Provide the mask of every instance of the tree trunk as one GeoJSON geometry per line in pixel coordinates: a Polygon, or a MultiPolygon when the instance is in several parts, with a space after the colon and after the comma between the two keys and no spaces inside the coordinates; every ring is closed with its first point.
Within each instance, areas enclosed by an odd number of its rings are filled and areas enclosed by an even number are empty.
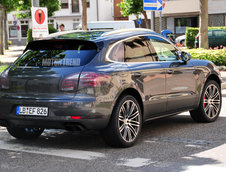
{"type": "Polygon", "coordinates": [[[82,0],[82,28],[83,30],[87,30],[87,1],[86,0],[82,0]]]}
{"type": "Polygon", "coordinates": [[[4,49],[3,48],[4,46],[3,41],[4,43],[3,38],[3,9],[0,3],[0,55],[3,55],[4,53],[4,49]]]}
{"type": "Polygon", "coordinates": [[[199,48],[201,48],[208,49],[209,45],[208,40],[208,0],[200,0],[200,31],[199,48]]]}
{"type": "Polygon", "coordinates": [[[146,11],[143,11],[142,13],[145,19],[146,27],[146,28],[151,29],[150,23],[148,19],[146,11]]]}
{"type": "Polygon", "coordinates": [[[4,46],[7,51],[8,49],[8,39],[7,24],[7,12],[5,8],[3,11],[4,19],[3,17],[4,25],[3,23],[4,27],[4,45],[6,46],[4,46]]]}

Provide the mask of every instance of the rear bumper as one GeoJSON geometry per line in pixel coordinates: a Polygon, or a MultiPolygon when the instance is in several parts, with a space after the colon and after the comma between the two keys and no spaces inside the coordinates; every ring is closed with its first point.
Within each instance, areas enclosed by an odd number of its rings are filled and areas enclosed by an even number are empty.
{"type": "Polygon", "coordinates": [[[18,99],[0,98],[0,125],[2,126],[13,125],[27,127],[32,127],[55,128],[72,129],[87,130],[94,129],[98,130],[106,127],[109,121],[111,113],[110,110],[112,103],[109,102],[105,103],[101,102],[97,102],[95,98],[91,97],[77,96],[73,99],[69,100],[46,100],[18,99]],[[16,106],[32,106],[48,107],[49,111],[47,117],[31,116],[24,116],[16,115],[16,106]],[[81,119],[72,119],[71,116],[79,116],[81,119]]]}

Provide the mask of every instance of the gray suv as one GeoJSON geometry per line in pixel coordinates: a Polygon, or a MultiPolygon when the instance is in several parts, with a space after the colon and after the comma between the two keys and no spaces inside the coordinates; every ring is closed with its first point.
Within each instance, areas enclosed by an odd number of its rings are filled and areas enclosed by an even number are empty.
{"type": "Polygon", "coordinates": [[[5,126],[11,135],[19,139],[33,139],[39,137],[45,128],[58,128],[71,131],[92,130],[99,130],[102,134],[104,139],[109,145],[119,147],[129,147],[135,143],[141,131],[142,124],[147,121],[158,118],[174,115],[184,111],[190,111],[191,117],[198,122],[213,122],[218,118],[221,108],[222,101],[221,90],[221,79],[218,69],[212,62],[203,60],[192,60],[190,55],[177,49],[174,45],[160,35],[149,30],[139,29],[105,32],[99,31],[76,31],[56,35],[44,40],[35,41],[28,44],[22,55],[10,66],[2,72],[0,80],[0,125],[5,126]]]}

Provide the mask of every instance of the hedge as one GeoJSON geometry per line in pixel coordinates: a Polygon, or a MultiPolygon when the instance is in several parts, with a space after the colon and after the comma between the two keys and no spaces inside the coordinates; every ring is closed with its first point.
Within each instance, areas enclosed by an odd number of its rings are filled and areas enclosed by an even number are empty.
{"type": "MultiPolygon", "coordinates": [[[[193,48],[195,47],[195,43],[194,45],[196,35],[199,33],[199,28],[189,27],[187,27],[186,30],[185,34],[185,38],[186,46],[189,48],[193,48]]],[[[207,29],[211,30],[216,29],[221,29],[226,30],[226,27],[222,27],[224,26],[220,27],[210,27],[207,29]]]]}
{"type": "Polygon", "coordinates": [[[207,60],[211,61],[218,66],[226,66],[226,47],[222,49],[213,50],[197,49],[189,49],[183,50],[189,52],[192,56],[193,59],[198,59],[207,60]]]}
{"type": "MultiPolygon", "coordinates": [[[[27,43],[28,43],[32,41],[33,41],[32,33],[32,29],[28,29],[27,34],[27,43]]],[[[51,26],[50,25],[48,29],[50,34],[53,33],[57,32],[57,28],[56,30],[55,28],[51,26]]]]}

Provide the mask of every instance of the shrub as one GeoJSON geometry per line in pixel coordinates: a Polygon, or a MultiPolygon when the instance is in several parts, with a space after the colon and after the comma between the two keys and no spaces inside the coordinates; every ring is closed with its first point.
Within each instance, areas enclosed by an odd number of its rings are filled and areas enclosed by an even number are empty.
{"type": "Polygon", "coordinates": [[[199,32],[199,28],[196,28],[188,27],[186,30],[185,34],[185,38],[186,46],[189,48],[194,48],[195,37],[199,32]]]}
{"type": "MultiPolygon", "coordinates": [[[[27,43],[28,43],[32,41],[33,41],[32,33],[32,29],[28,29],[27,34],[27,43]]],[[[53,33],[57,32],[57,28],[56,30],[55,28],[51,26],[50,25],[48,29],[50,34],[53,33]]]]}
{"type": "Polygon", "coordinates": [[[193,59],[198,59],[207,60],[211,61],[218,66],[226,66],[226,47],[222,48],[224,49],[213,50],[197,49],[190,49],[184,50],[191,54],[193,59]]]}
{"type": "MultiPolygon", "coordinates": [[[[185,34],[185,38],[186,46],[189,48],[194,48],[195,46],[194,44],[196,35],[199,33],[199,28],[189,27],[187,27],[185,34]]],[[[211,27],[207,28],[210,30],[217,29],[222,29],[226,30],[226,27],[222,27],[224,26],[220,27],[211,27]]]]}

